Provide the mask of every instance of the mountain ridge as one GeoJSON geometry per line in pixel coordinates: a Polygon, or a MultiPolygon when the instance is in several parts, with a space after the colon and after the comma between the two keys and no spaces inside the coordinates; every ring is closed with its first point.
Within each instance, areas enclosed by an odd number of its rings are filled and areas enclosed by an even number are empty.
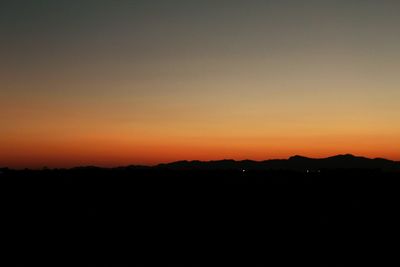
{"type": "Polygon", "coordinates": [[[312,158],[299,155],[292,156],[287,159],[272,159],[260,161],[250,160],[238,160],[238,161],[230,159],[206,161],[179,161],[168,163],[159,164],[155,166],[155,168],[176,169],[219,169],[223,170],[230,169],[255,170],[286,170],[309,171],[318,171],[324,169],[365,169],[388,170],[392,171],[396,170],[400,170],[400,162],[390,160],[382,158],[370,158],[348,154],[340,154],[338,155],[322,158],[312,158]]]}
{"type": "MultiPolygon", "coordinates": [[[[249,159],[241,160],[228,159],[204,161],[196,160],[182,160],[173,162],[157,164],[152,166],[140,165],[131,165],[115,167],[100,167],[91,165],[85,166],[79,166],[68,169],[77,172],[86,170],[99,171],[104,169],[123,170],[147,170],[151,169],[162,170],[239,170],[243,171],[250,170],[283,170],[306,171],[319,171],[329,169],[356,169],[373,170],[396,171],[400,171],[400,161],[395,161],[383,158],[369,158],[361,156],[357,156],[350,154],[341,154],[323,158],[314,158],[297,155],[292,156],[286,159],[271,159],[258,161],[249,159]]],[[[0,175],[12,169],[3,166],[0,170],[0,175]]],[[[40,170],[68,170],[64,168],[44,168],[40,170]]]]}

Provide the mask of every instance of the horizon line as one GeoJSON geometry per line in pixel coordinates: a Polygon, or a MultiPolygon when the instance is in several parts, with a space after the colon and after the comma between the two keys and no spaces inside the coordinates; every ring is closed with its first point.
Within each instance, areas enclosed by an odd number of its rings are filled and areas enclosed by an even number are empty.
{"type": "Polygon", "coordinates": [[[346,156],[356,158],[362,158],[372,160],[378,159],[391,161],[396,163],[400,163],[400,161],[382,157],[369,157],[351,154],[352,153],[346,153],[344,154],[336,154],[331,156],[321,157],[310,157],[304,156],[297,154],[290,156],[286,158],[272,158],[260,160],[254,160],[247,158],[238,160],[230,158],[215,159],[207,160],[195,160],[197,159],[189,160],[185,160],[185,159],[173,161],[156,163],[154,164],[130,164],[110,166],[103,166],[92,164],[82,165],[78,165],[70,167],[48,167],[45,165],[42,167],[37,167],[33,168],[27,167],[22,167],[14,168],[0,165],[0,169],[19,170],[65,170],[79,168],[92,168],[111,169],[129,167],[146,167],[150,168],[157,167],[161,165],[165,165],[182,162],[200,162],[205,163],[225,161],[232,161],[237,162],[250,161],[260,163],[267,161],[282,160],[289,160],[292,158],[298,157],[303,158],[315,160],[321,160],[335,157],[346,156]]]}

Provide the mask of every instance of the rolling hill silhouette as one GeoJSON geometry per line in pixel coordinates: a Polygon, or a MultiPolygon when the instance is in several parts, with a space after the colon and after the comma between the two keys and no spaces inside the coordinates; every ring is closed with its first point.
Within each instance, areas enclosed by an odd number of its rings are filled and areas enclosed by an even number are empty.
{"type": "MultiPolygon", "coordinates": [[[[209,171],[218,170],[239,170],[241,171],[254,170],[264,171],[275,170],[309,172],[320,172],[326,170],[344,170],[348,169],[359,170],[400,171],[400,162],[381,158],[370,158],[348,154],[344,154],[323,158],[313,158],[297,155],[284,159],[273,159],[260,161],[250,160],[241,160],[239,161],[231,159],[204,161],[195,160],[191,161],[185,160],[168,163],[163,163],[153,166],[137,165],[133,165],[109,168],[105,168],[96,166],[79,166],[68,169],[75,172],[86,171],[100,172],[106,169],[115,170],[134,171],[157,170],[205,170],[209,171]]],[[[0,167],[0,174],[12,171],[12,169],[5,167],[0,167]]],[[[58,169],[61,170],[68,170],[66,169],[58,169]]]]}
{"type": "Polygon", "coordinates": [[[242,161],[229,160],[207,161],[180,161],[164,164],[157,165],[156,168],[179,170],[287,170],[311,172],[327,170],[328,169],[360,169],[371,170],[394,171],[400,171],[400,163],[395,161],[379,158],[370,159],[370,158],[356,156],[349,154],[345,154],[324,158],[310,158],[297,155],[293,156],[288,159],[276,159],[261,161],[244,160],[242,161]]]}
{"type": "MultiPolygon", "coordinates": [[[[238,255],[245,261],[250,257],[258,257],[263,261],[266,250],[275,255],[289,244],[294,246],[296,252],[308,241],[313,244],[311,251],[335,263],[337,247],[353,252],[356,246],[363,252],[356,257],[363,257],[372,237],[392,236],[393,229],[398,230],[397,210],[400,206],[398,190],[400,186],[400,163],[380,158],[371,159],[348,154],[316,159],[296,155],[287,159],[257,161],[248,160],[190,161],[181,161],[153,166],[130,166],[114,168],[104,168],[89,166],[69,169],[15,170],[0,167],[0,183],[6,204],[2,215],[7,219],[5,229],[13,234],[10,243],[27,244],[29,248],[37,246],[37,240],[46,240],[49,244],[68,243],[86,253],[89,246],[97,253],[112,243],[115,251],[126,250],[147,260],[156,254],[163,258],[172,257],[180,258],[185,255],[190,258],[204,258],[204,247],[213,251],[223,259],[238,255]],[[140,245],[134,249],[129,246],[133,241],[140,245]],[[344,242],[350,235],[355,242],[344,242]],[[81,242],[83,236],[89,241],[81,242]]],[[[384,244],[385,240],[379,240],[379,245],[384,244]]]]}

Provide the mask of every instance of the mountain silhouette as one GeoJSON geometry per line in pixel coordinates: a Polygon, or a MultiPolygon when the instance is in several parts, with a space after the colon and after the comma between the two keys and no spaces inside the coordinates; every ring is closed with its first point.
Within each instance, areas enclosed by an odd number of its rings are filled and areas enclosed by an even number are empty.
{"type": "MultiPolygon", "coordinates": [[[[67,169],[14,170],[0,167],[2,195],[7,202],[2,212],[6,224],[3,228],[12,233],[12,241],[31,247],[37,246],[37,240],[48,240],[50,245],[56,238],[86,253],[88,245],[98,253],[106,244],[122,244],[118,251],[126,249],[148,259],[155,253],[165,258],[172,253],[184,254],[196,259],[204,258],[204,248],[209,248],[225,258],[231,257],[232,253],[254,255],[254,251],[260,251],[263,258],[270,247],[260,247],[260,241],[269,243],[279,251],[291,241],[296,248],[303,247],[307,239],[316,244],[312,252],[335,260],[337,247],[353,252],[355,246],[361,247],[363,257],[366,249],[370,247],[371,236],[392,236],[398,228],[397,211],[400,205],[398,190],[400,186],[400,163],[382,158],[373,159],[346,154],[323,158],[312,158],[296,155],[289,158],[258,161],[249,160],[181,161],[153,166],[131,166],[108,168],[85,166],[67,169]],[[345,242],[349,236],[360,242],[345,242]],[[130,246],[134,243],[139,244],[138,248],[130,246]],[[90,241],[80,242],[83,237],[90,241]],[[334,252],[331,256],[327,252],[334,252]]],[[[385,244],[385,239],[378,244],[385,244]]]]}
{"type": "MultiPolygon", "coordinates": [[[[292,156],[287,159],[273,159],[260,161],[250,160],[238,160],[229,159],[205,161],[193,160],[191,161],[185,160],[168,163],[164,163],[153,166],[137,165],[132,165],[110,168],[105,168],[94,166],[79,166],[69,169],[71,172],[101,172],[106,169],[123,171],[170,170],[202,170],[206,171],[221,170],[237,170],[244,171],[253,170],[266,171],[273,170],[271,171],[281,170],[307,172],[320,172],[326,170],[366,170],[389,171],[400,172],[400,161],[395,161],[382,158],[370,158],[359,156],[355,156],[351,154],[345,154],[322,158],[312,158],[299,155],[292,156]]],[[[11,169],[5,167],[0,169],[0,174],[9,172],[11,169]]],[[[43,171],[50,170],[44,167],[43,171]]],[[[68,169],[59,169],[63,171],[68,169]]]]}
{"type": "Polygon", "coordinates": [[[180,161],[164,164],[158,164],[155,168],[183,170],[265,170],[290,170],[310,172],[320,171],[328,169],[358,169],[392,171],[400,171],[400,163],[398,162],[381,158],[375,158],[373,159],[359,156],[355,156],[351,154],[345,154],[324,158],[310,158],[298,155],[293,156],[287,159],[276,159],[261,161],[245,160],[241,161],[237,161],[229,159],[216,161],[180,161]]]}

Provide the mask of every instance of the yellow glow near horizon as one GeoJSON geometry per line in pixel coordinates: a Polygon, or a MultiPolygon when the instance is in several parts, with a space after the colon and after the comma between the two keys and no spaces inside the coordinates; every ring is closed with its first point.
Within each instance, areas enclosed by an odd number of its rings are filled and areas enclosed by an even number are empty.
{"type": "Polygon", "coordinates": [[[66,2],[61,18],[50,16],[53,10],[45,5],[36,8],[26,7],[27,16],[23,17],[10,6],[6,20],[16,28],[5,35],[10,43],[0,44],[0,53],[4,59],[0,63],[0,166],[21,167],[60,167],[82,165],[113,166],[131,164],[150,164],[188,159],[210,160],[227,158],[260,160],[272,158],[285,158],[297,154],[313,157],[321,157],[344,153],[400,160],[400,127],[397,122],[400,115],[400,77],[400,40],[398,32],[400,4],[385,1],[370,6],[350,5],[350,1],[331,5],[304,1],[300,7],[297,3],[285,4],[278,1],[269,4],[238,2],[225,6],[212,2],[151,5],[142,2],[100,6],[96,9],[83,5],[77,9],[66,2]]]}

